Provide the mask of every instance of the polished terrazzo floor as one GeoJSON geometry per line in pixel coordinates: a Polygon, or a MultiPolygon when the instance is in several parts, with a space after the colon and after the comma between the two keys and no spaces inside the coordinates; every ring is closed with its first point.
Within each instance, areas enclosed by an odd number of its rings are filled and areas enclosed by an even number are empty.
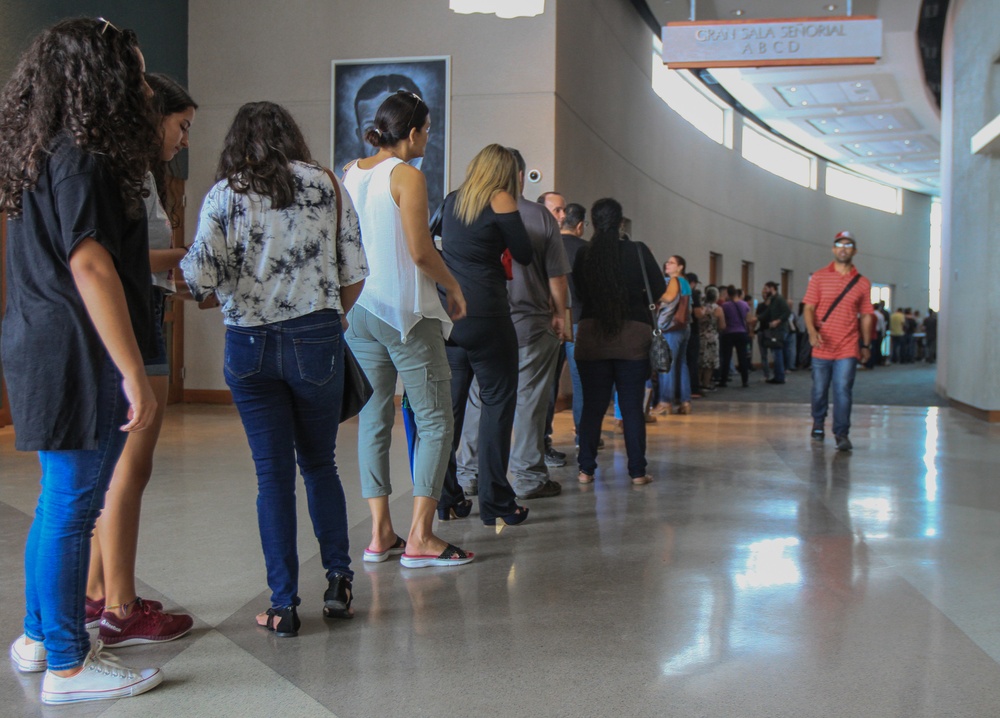
{"type": "MultiPolygon", "coordinates": [[[[371,526],[356,478],[356,423],[343,426],[338,457],[349,501],[357,615],[353,621],[325,622],[320,615],[324,581],[300,494],[302,630],[298,639],[278,639],[253,625],[253,615],[268,605],[255,519],[255,483],[247,444],[232,407],[170,406],[154,479],[146,495],[138,571],[141,593],[194,614],[193,635],[167,645],[117,650],[126,663],[162,665],[168,678],[160,688],[138,698],[49,709],[38,703],[39,675],[20,676],[10,664],[0,671],[0,716],[436,716],[939,717],[1000,715],[1000,490],[1000,429],[946,408],[855,406],[851,455],[809,442],[807,406],[697,401],[694,415],[665,417],[650,428],[648,454],[655,483],[633,488],[626,478],[623,441],[608,428],[596,484],[580,487],[571,468],[553,470],[564,495],[532,502],[529,522],[496,535],[473,517],[441,525],[440,535],[478,554],[475,563],[461,568],[403,570],[395,560],[376,565],[360,562],[371,526]]],[[[21,556],[38,485],[35,457],[14,452],[11,428],[0,429],[0,609],[8,643],[20,633],[23,599],[21,556]]],[[[400,533],[408,524],[410,499],[402,433],[392,450],[398,485],[392,506],[400,533]]],[[[569,450],[570,416],[557,415],[557,443],[569,450]]]]}

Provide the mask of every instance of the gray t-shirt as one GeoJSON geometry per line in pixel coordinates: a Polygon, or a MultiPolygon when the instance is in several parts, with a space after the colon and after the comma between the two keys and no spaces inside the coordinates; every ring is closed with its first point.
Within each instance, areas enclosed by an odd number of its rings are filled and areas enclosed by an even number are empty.
{"type": "Polygon", "coordinates": [[[525,266],[515,263],[513,267],[513,279],[507,283],[511,314],[520,346],[525,346],[538,336],[550,330],[552,313],[550,303],[549,278],[567,275],[572,271],[555,219],[544,205],[522,198],[518,199],[518,209],[532,244],[533,255],[532,262],[525,266]]]}

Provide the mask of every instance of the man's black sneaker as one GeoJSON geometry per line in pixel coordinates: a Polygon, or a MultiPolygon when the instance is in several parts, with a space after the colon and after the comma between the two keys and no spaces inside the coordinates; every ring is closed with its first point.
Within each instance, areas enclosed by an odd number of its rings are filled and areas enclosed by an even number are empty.
{"type": "Polygon", "coordinates": [[[544,462],[547,467],[554,468],[558,468],[566,465],[566,454],[551,447],[548,447],[545,451],[544,458],[544,462]]]}
{"type": "Polygon", "coordinates": [[[853,448],[852,444],[847,435],[841,435],[836,437],[836,447],[838,451],[846,452],[851,451],[853,448]]]}
{"type": "Polygon", "coordinates": [[[540,498],[554,497],[561,493],[561,484],[555,481],[548,480],[537,488],[527,494],[516,497],[520,500],[526,500],[540,498]]]}
{"type": "Polygon", "coordinates": [[[824,440],[824,430],[822,426],[814,426],[812,430],[810,435],[813,441],[820,441],[820,442],[824,440]]]}

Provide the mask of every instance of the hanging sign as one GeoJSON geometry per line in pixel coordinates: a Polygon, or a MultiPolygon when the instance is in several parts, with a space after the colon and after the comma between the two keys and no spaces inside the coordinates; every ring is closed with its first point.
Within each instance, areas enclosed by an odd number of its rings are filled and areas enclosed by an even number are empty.
{"type": "Polygon", "coordinates": [[[719,21],[675,22],[663,26],[663,62],[673,69],[694,68],[874,64],[882,54],[882,20],[874,17],[853,17],[719,21]]]}

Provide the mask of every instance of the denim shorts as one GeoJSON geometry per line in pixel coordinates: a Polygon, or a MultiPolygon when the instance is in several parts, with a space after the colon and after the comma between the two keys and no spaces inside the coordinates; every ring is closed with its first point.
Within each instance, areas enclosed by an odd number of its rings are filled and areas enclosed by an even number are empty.
{"type": "Polygon", "coordinates": [[[169,360],[163,330],[163,319],[165,310],[166,292],[159,288],[151,287],[151,309],[153,316],[153,341],[155,348],[155,353],[144,361],[144,366],[147,376],[169,376],[169,360]]]}

